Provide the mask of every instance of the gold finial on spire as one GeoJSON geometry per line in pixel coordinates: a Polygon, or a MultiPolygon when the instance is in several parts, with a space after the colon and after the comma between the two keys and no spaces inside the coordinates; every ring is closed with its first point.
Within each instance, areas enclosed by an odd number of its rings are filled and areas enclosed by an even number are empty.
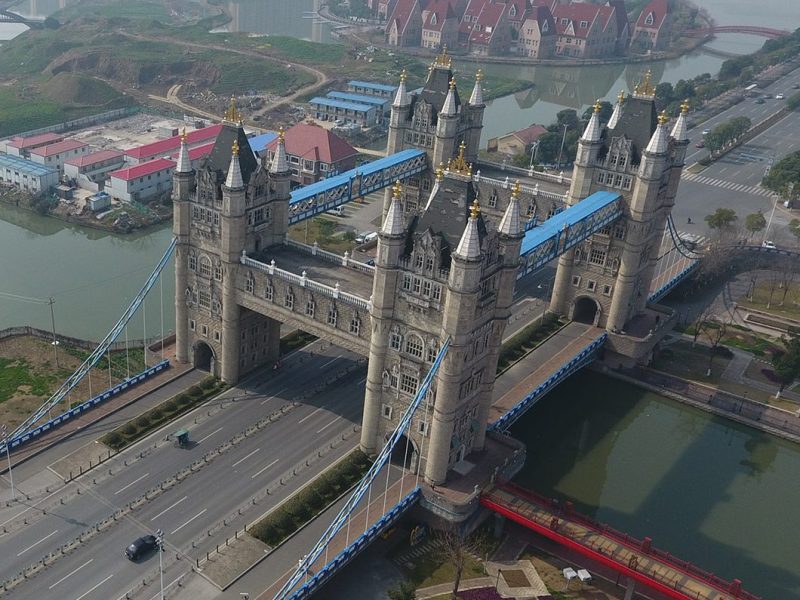
{"type": "Polygon", "coordinates": [[[404,68],[401,73],[400,76],[400,81],[404,83],[405,82],[407,81],[407,72],[405,68],[404,68]]]}
{"type": "Polygon", "coordinates": [[[683,101],[683,102],[680,107],[682,115],[683,114],[687,114],[690,108],[689,100],[688,98],[683,101]]]}
{"type": "Polygon", "coordinates": [[[232,155],[234,156],[238,156],[239,154],[239,147],[238,140],[235,140],[232,146],[232,155]]]}
{"type": "Polygon", "coordinates": [[[449,89],[451,90],[455,90],[456,88],[456,83],[455,78],[451,78],[449,84],[449,89]]]}
{"type": "Polygon", "coordinates": [[[473,201],[470,208],[470,218],[475,219],[477,218],[480,212],[480,207],[477,198],[473,200],[473,201]]]}
{"type": "Polygon", "coordinates": [[[445,43],[442,47],[442,53],[436,57],[433,66],[438,66],[448,68],[450,68],[452,63],[452,59],[447,53],[447,46],[445,43]]]}
{"type": "Polygon", "coordinates": [[[649,99],[653,99],[655,96],[655,88],[652,84],[652,72],[649,68],[644,74],[642,80],[634,87],[634,96],[649,99]]]}
{"type": "Polygon", "coordinates": [[[459,146],[459,154],[455,159],[451,159],[448,164],[448,170],[466,176],[471,174],[471,165],[468,164],[465,159],[466,145],[464,141],[462,141],[459,146]]]}
{"type": "Polygon", "coordinates": [[[183,127],[180,135],[180,139],[182,143],[186,143],[187,139],[186,127],[183,127]]]}
{"type": "Polygon", "coordinates": [[[482,71],[483,70],[479,68],[476,73],[476,80],[477,82],[481,82],[484,76],[482,71]]]}
{"type": "Polygon", "coordinates": [[[225,112],[223,117],[225,121],[235,124],[242,124],[242,119],[241,115],[238,111],[236,103],[236,97],[232,95],[230,99],[230,103],[228,108],[225,112]]]}
{"type": "Polygon", "coordinates": [[[401,199],[402,191],[402,186],[400,180],[398,179],[393,187],[393,198],[395,198],[399,200],[401,199]]]}
{"type": "Polygon", "coordinates": [[[279,129],[278,134],[278,138],[280,142],[285,142],[285,131],[282,125],[279,129]]]}
{"type": "Polygon", "coordinates": [[[440,164],[436,171],[436,180],[440,182],[444,179],[444,173],[445,169],[444,164],[440,163],[440,164]]]}
{"type": "Polygon", "coordinates": [[[662,110],[658,117],[658,124],[663,126],[667,124],[669,120],[669,118],[665,110],[662,110]]]}
{"type": "Polygon", "coordinates": [[[594,111],[594,113],[598,114],[600,113],[602,109],[602,105],[600,99],[597,99],[593,107],[594,111]]]}
{"type": "Polygon", "coordinates": [[[517,179],[514,184],[511,195],[514,198],[518,198],[521,190],[520,180],[518,179],[517,179]]]}
{"type": "Polygon", "coordinates": [[[620,90],[620,91],[617,98],[618,102],[618,103],[622,104],[624,102],[625,98],[625,94],[624,90],[620,90]]]}

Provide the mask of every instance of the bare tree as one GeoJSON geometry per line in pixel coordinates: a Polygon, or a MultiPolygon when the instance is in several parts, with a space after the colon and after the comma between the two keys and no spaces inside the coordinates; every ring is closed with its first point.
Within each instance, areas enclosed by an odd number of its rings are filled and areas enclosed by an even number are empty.
{"type": "Polygon", "coordinates": [[[727,323],[712,316],[707,323],[703,331],[710,344],[710,350],[708,367],[706,376],[710,378],[712,371],[713,359],[721,342],[725,337],[727,330],[727,323]]]}
{"type": "Polygon", "coordinates": [[[713,316],[712,305],[710,304],[706,306],[694,322],[694,331],[692,343],[692,347],[696,347],[697,340],[701,333],[703,333],[709,320],[713,316]]]}
{"type": "Polygon", "coordinates": [[[795,258],[784,256],[779,263],[780,286],[779,286],[782,292],[780,306],[785,304],[786,297],[794,281],[797,267],[795,258]]]}
{"type": "Polygon", "coordinates": [[[470,556],[478,553],[480,549],[479,543],[474,539],[464,535],[456,529],[451,528],[437,533],[436,542],[436,546],[446,560],[453,565],[455,572],[455,579],[453,585],[452,598],[456,600],[458,590],[463,573],[468,563],[470,556]]]}
{"type": "Polygon", "coordinates": [[[775,293],[779,288],[782,280],[782,275],[780,270],[773,269],[769,271],[769,276],[767,279],[767,286],[768,296],[766,304],[766,308],[769,309],[771,306],[773,297],[775,293]]]}

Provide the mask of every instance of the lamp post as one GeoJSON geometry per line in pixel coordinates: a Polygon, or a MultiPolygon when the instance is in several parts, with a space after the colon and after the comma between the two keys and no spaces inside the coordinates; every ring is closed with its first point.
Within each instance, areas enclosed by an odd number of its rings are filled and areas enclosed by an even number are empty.
{"type": "Polygon", "coordinates": [[[535,140],[532,144],[531,149],[531,155],[530,159],[529,170],[533,170],[534,165],[538,151],[539,144],[539,140],[535,140]]]}
{"type": "Polygon", "coordinates": [[[560,147],[557,163],[557,170],[560,170],[563,151],[564,146],[565,142],[566,133],[569,125],[566,122],[564,125],[564,130],[560,147]]]}
{"type": "Polygon", "coordinates": [[[16,500],[16,496],[13,479],[12,466],[10,459],[10,452],[8,440],[7,435],[7,427],[4,423],[2,426],[2,431],[3,443],[4,443],[7,456],[9,477],[11,487],[12,495],[13,500],[16,500]]]}
{"type": "Polygon", "coordinates": [[[165,600],[164,586],[163,571],[163,560],[162,555],[164,550],[163,546],[164,542],[164,535],[162,530],[158,529],[156,532],[156,540],[158,545],[159,559],[160,585],[161,590],[160,595],[160,600],[165,600]]]}

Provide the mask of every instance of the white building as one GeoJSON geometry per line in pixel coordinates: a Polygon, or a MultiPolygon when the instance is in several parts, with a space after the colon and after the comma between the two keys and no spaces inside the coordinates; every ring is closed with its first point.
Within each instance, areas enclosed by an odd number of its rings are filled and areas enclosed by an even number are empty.
{"type": "Polygon", "coordinates": [[[64,174],[75,181],[79,188],[97,192],[108,177],[108,173],[124,167],[124,153],[114,150],[102,150],[66,161],[63,168],[64,174]]]}
{"type": "Polygon", "coordinates": [[[0,153],[0,182],[13,185],[34,194],[49,190],[53,186],[58,185],[59,173],[55,168],[43,165],[18,157],[0,153]]]}
{"type": "Polygon", "coordinates": [[[90,153],[90,147],[85,143],[74,140],[66,140],[56,143],[43,146],[30,150],[30,160],[47,166],[51,166],[62,172],[65,162],[90,153]]]}
{"type": "Polygon", "coordinates": [[[166,158],[158,158],[158,159],[114,171],[109,174],[110,182],[105,189],[112,197],[125,202],[145,202],[155,196],[172,191],[172,176],[176,163],[166,158]]]}

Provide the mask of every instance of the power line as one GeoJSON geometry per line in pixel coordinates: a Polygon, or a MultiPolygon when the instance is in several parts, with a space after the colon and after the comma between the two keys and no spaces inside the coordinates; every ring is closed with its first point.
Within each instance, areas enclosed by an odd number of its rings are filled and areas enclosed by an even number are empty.
{"type": "Polygon", "coordinates": [[[44,299],[13,294],[14,293],[0,291],[0,296],[12,300],[16,300],[18,301],[36,304],[49,304],[50,301],[48,299],[44,299]]]}

